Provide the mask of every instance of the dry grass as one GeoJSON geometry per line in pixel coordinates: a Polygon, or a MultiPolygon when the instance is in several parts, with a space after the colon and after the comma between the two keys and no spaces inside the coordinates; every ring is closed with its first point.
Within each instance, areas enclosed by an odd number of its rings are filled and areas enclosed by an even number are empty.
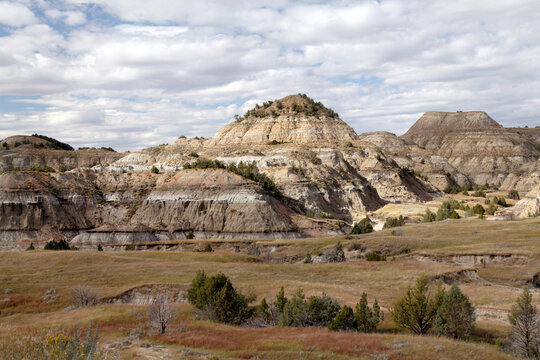
{"type": "MultiPolygon", "coordinates": [[[[367,249],[389,250],[407,247],[413,252],[385,262],[352,261],[336,264],[271,263],[259,262],[244,254],[235,254],[228,241],[211,243],[220,244],[214,253],[147,251],[64,251],[0,252],[0,346],[25,346],[29,338],[39,338],[58,329],[70,329],[76,324],[85,329],[90,319],[100,324],[103,342],[113,342],[125,337],[133,328],[145,328],[145,306],[105,305],[68,311],[62,310],[70,304],[71,290],[78,285],[87,285],[98,290],[102,297],[115,296],[131,288],[146,284],[188,284],[197,270],[202,269],[209,273],[225,272],[242,291],[255,293],[259,297],[273,297],[282,285],[289,295],[301,286],[309,295],[325,292],[343,304],[354,305],[365,290],[371,300],[376,297],[384,308],[388,308],[404,290],[421,275],[433,276],[465,268],[454,264],[418,261],[410,257],[413,253],[438,256],[461,254],[510,254],[526,256],[530,259],[524,262],[493,264],[474,267],[485,281],[462,284],[462,288],[476,306],[497,311],[508,310],[524,284],[540,269],[540,222],[536,219],[521,221],[495,221],[465,220],[428,224],[408,225],[400,229],[401,236],[392,236],[392,229],[361,236],[290,240],[264,240],[256,242],[262,247],[275,247],[274,256],[289,256],[321,251],[341,241],[346,249],[354,242],[367,249]],[[42,297],[49,288],[56,288],[59,298],[49,305],[42,297]],[[13,293],[3,294],[6,288],[12,289],[13,293]]],[[[190,331],[169,333],[163,336],[146,335],[151,341],[164,343],[182,353],[181,346],[204,349],[217,356],[237,358],[283,359],[310,358],[367,358],[374,354],[385,354],[390,359],[432,359],[436,358],[505,359],[510,358],[487,344],[457,342],[447,339],[391,334],[397,330],[388,317],[380,328],[386,334],[374,335],[331,333],[323,329],[299,329],[281,328],[253,329],[220,325],[193,320],[191,306],[181,305],[181,317],[190,331]]],[[[479,320],[476,336],[481,338],[503,337],[508,330],[508,325],[498,320],[479,320]]],[[[540,294],[535,294],[534,300],[540,304],[540,294]]],[[[127,349],[123,358],[131,358],[127,349]]]]}

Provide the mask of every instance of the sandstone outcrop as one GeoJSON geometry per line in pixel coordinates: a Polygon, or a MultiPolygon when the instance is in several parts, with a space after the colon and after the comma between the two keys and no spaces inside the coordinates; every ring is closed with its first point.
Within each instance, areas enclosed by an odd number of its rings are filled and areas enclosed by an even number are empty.
{"type": "Polygon", "coordinates": [[[529,192],[512,208],[508,210],[510,217],[515,218],[524,218],[532,216],[540,216],[540,183],[534,189],[529,192]]]}
{"type": "Polygon", "coordinates": [[[482,111],[456,112],[443,112],[432,111],[424,113],[420,118],[401,138],[406,141],[414,143],[426,149],[435,149],[439,148],[444,137],[450,133],[456,132],[483,131],[493,129],[499,129],[503,127],[495,121],[486,113],[482,111]]]}
{"type": "Polygon", "coordinates": [[[260,145],[273,142],[301,144],[341,144],[358,139],[355,131],[343,121],[331,110],[324,107],[321,103],[317,103],[303,95],[292,95],[279,100],[266,103],[250,111],[244,116],[223,127],[209,142],[207,146],[256,145],[260,145]]]}
{"type": "Polygon", "coordinates": [[[222,129],[211,139],[179,137],[174,143],[122,154],[106,149],[71,150],[70,146],[46,137],[14,136],[0,142],[0,249],[26,248],[30,242],[40,245],[51,239],[67,239],[75,247],[94,249],[100,244],[114,248],[191,238],[290,238],[333,235],[348,231],[353,223],[386,204],[429,201],[441,195],[444,188],[488,183],[499,184],[502,190],[516,189],[523,192],[536,188],[513,208],[515,218],[538,213],[540,173],[540,129],[504,129],[484,112],[452,113],[427,112],[402,138],[386,131],[358,135],[331,110],[303,95],[293,95],[257,106],[222,129]],[[269,191],[254,179],[262,177],[276,185],[278,192],[269,191]],[[252,173],[242,175],[226,167],[252,166],[252,173]],[[208,162],[209,167],[184,168],[185,163],[208,162]],[[150,173],[151,167],[156,167],[159,173],[150,173]]]}
{"type": "Polygon", "coordinates": [[[510,190],[517,187],[523,191],[530,191],[535,184],[538,174],[538,161],[540,157],[540,144],[539,139],[540,129],[518,129],[504,128],[483,111],[453,113],[433,112],[426,113],[400,138],[410,144],[414,144],[427,151],[431,157],[437,156],[446,160],[454,168],[447,171],[447,178],[451,178],[450,185],[452,181],[461,186],[465,181],[465,177],[470,183],[481,184],[498,184],[502,190],[510,190]]]}

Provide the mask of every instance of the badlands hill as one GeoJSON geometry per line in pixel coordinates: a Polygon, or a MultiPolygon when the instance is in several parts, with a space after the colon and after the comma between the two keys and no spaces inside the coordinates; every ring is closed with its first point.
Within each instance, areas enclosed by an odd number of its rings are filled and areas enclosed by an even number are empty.
{"type": "MultiPolygon", "coordinates": [[[[108,149],[87,149],[75,151],[54,139],[36,136],[16,136],[0,141],[0,248],[25,248],[31,241],[37,243],[63,238],[79,247],[114,246],[191,238],[292,238],[338,234],[348,231],[354,222],[368,215],[375,220],[383,221],[375,211],[390,203],[421,203],[442,197],[445,188],[487,183],[500,185],[503,190],[518,189],[524,193],[533,189],[540,183],[539,129],[504,129],[484,112],[460,113],[426,113],[402,138],[387,132],[357,134],[332,110],[304,95],[293,95],[256,106],[221,129],[210,139],[181,137],[173,143],[129,153],[117,153],[108,149]]],[[[521,212],[534,211],[536,195],[532,196],[521,212]]]]}
{"type": "Polygon", "coordinates": [[[338,114],[327,108],[322,104],[311,99],[305,95],[291,95],[282,99],[268,102],[249,111],[242,117],[237,118],[234,122],[223,127],[208,144],[209,146],[250,145],[262,145],[271,142],[303,144],[339,144],[348,141],[356,140],[357,136],[354,130],[339,118],[338,114]]]}

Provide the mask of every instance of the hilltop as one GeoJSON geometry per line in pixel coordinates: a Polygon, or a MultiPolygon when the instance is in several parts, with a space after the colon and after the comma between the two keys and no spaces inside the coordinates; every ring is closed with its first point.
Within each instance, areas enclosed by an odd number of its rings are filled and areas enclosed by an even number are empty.
{"type": "Polygon", "coordinates": [[[222,128],[218,132],[208,144],[210,146],[250,145],[262,145],[270,143],[318,144],[335,144],[358,139],[355,131],[343,121],[339,117],[337,113],[303,94],[290,95],[278,100],[266,102],[261,105],[257,105],[243,116],[222,128]]]}

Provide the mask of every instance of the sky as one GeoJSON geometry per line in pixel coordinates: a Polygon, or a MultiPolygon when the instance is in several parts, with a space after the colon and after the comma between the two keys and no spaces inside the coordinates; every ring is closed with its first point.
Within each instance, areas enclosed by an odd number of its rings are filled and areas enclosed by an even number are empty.
{"type": "Polygon", "coordinates": [[[112,147],[118,150],[132,150],[172,142],[181,135],[212,137],[219,128],[258,103],[298,93],[304,93],[333,109],[358,133],[383,130],[401,135],[426,111],[483,110],[504,126],[540,126],[540,0],[439,0],[375,1],[221,0],[215,1],[149,0],[0,0],[0,138],[18,134],[44,134],[79,147],[83,146],[112,147]]]}

